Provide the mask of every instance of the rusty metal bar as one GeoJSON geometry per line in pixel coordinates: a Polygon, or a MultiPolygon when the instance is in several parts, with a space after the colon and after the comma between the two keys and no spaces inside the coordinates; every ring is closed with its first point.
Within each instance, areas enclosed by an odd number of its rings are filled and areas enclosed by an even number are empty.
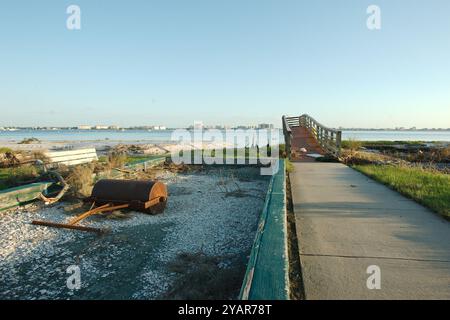
{"type": "Polygon", "coordinates": [[[58,223],[47,221],[37,221],[39,220],[32,221],[33,226],[34,225],[46,226],[50,227],[63,228],[85,231],[95,232],[99,233],[104,232],[102,229],[83,226],[76,225],[77,223],[85,219],[90,216],[104,212],[116,210],[121,209],[127,208],[130,206],[127,204],[114,206],[109,204],[107,204],[100,207],[92,209],[74,218],[67,223],[58,223]]]}
{"type": "Polygon", "coordinates": [[[108,204],[101,206],[90,210],[72,219],[67,224],[74,225],[88,217],[95,214],[100,213],[102,209],[105,209],[111,206],[108,204]]]}
{"type": "Polygon", "coordinates": [[[36,220],[31,222],[33,223],[31,224],[36,225],[45,226],[59,228],[63,228],[76,230],[89,232],[104,233],[105,231],[104,229],[89,227],[76,225],[72,225],[60,223],[56,223],[47,221],[40,221],[36,220]]]}

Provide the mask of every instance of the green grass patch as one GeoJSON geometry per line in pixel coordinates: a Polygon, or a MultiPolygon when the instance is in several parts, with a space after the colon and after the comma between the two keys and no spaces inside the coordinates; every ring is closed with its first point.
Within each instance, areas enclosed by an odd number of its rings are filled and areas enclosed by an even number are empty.
{"type": "Polygon", "coordinates": [[[0,154],[8,153],[12,153],[14,151],[10,148],[6,147],[0,147],[0,154]]]}
{"type": "Polygon", "coordinates": [[[426,144],[427,143],[437,143],[432,141],[431,142],[417,141],[385,141],[381,140],[377,141],[366,141],[353,139],[349,139],[347,140],[343,140],[341,146],[345,149],[350,149],[353,145],[358,144],[363,147],[377,147],[388,146],[386,147],[397,145],[413,146],[426,144]]]}
{"type": "Polygon", "coordinates": [[[354,165],[353,168],[370,177],[384,184],[423,205],[448,218],[450,217],[450,175],[434,171],[413,167],[386,165],[354,165]]]}
{"type": "Polygon", "coordinates": [[[166,156],[164,155],[128,155],[126,160],[126,164],[134,164],[142,162],[159,158],[166,156]]]}
{"type": "Polygon", "coordinates": [[[21,185],[25,183],[31,182],[36,179],[39,175],[37,169],[33,166],[20,166],[22,167],[6,168],[0,168],[0,190],[2,190],[14,187],[21,185]]]}

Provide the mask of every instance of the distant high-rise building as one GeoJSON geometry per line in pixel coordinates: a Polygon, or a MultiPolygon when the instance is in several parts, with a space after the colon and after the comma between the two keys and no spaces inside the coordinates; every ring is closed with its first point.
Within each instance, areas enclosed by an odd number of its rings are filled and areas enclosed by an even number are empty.
{"type": "Polygon", "coordinates": [[[194,127],[193,125],[194,130],[199,130],[203,129],[204,125],[202,121],[194,121],[194,127]]]}
{"type": "Polygon", "coordinates": [[[262,123],[258,125],[258,128],[261,129],[272,129],[275,127],[273,126],[275,125],[271,124],[262,123]]]}
{"type": "Polygon", "coordinates": [[[166,126],[153,126],[152,129],[155,130],[166,130],[166,126]]]}
{"type": "Polygon", "coordinates": [[[96,125],[95,128],[97,130],[107,130],[109,127],[110,126],[100,125],[96,125]]]}

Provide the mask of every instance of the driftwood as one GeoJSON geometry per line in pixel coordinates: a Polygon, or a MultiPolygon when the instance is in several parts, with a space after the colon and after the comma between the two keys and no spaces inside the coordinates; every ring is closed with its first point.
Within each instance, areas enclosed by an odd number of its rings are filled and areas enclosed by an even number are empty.
{"type": "Polygon", "coordinates": [[[39,152],[15,151],[7,151],[9,152],[0,153],[0,168],[5,168],[14,167],[27,164],[32,164],[36,162],[36,160],[40,160],[45,161],[46,159],[45,155],[39,152]]]}

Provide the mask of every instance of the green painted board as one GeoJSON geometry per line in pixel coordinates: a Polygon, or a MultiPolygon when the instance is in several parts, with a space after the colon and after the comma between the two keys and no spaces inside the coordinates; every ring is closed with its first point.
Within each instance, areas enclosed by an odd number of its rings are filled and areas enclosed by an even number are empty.
{"type": "Polygon", "coordinates": [[[286,222],[286,201],[285,172],[284,161],[280,161],[280,171],[272,177],[267,194],[264,208],[261,216],[257,233],[255,239],[241,291],[240,298],[246,300],[285,300],[289,299],[288,288],[288,264],[286,222]]]}
{"type": "Polygon", "coordinates": [[[0,211],[8,209],[34,200],[38,197],[40,193],[45,192],[55,183],[48,181],[46,182],[39,182],[0,191],[0,211]]]}
{"type": "Polygon", "coordinates": [[[127,169],[139,170],[143,170],[147,168],[145,167],[150,167],[162,163],[166,160],[166,156],[160,156],[162,157],[155,158],[148,160],[144,160],[133,163],[126,166],[127,169]]]}

